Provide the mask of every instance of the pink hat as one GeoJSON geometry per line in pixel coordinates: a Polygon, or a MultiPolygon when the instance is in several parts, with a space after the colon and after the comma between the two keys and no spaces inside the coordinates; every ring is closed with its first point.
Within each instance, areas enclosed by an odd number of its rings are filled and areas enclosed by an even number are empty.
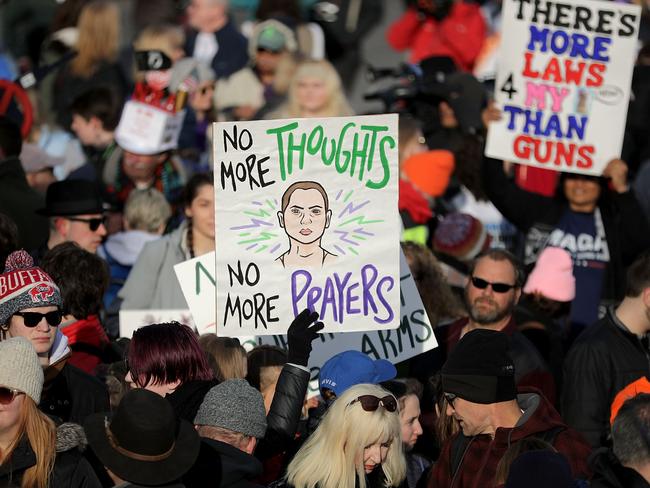
{"type": "Polygon", "coordinates": [[[573,300],[575,296],[575,279],[572,272],[573,266],[571,257],[569,253],[563,249],[555,247],[547,247],[541,253],[533,270],[529,276],[524,288],[524,293],[529,294],[537,292],[549,299],[561,302],[569,302],[573,300]]]}

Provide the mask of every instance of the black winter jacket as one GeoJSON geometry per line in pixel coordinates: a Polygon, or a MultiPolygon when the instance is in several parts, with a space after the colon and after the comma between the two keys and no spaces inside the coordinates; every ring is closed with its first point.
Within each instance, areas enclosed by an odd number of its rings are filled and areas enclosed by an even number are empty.
{"type": "Polygon", "coordinates": [[[39,408],[45,413],[60,422],[73,422],[82,424],[87,416],[93,413],[110,411],[110,407],[108,391],[105,385],[96,378],[69,364],[65,364],[61,370],[57,371],[56,366],[49,367],[46,371],[46,380],[39,408]]]}
{"type": "Polygon", "coordinates": [[[262,474],[262,464],[258,459],[228,444],[208,438],[202,438],[199,456],[193,467],[183,478],[184,485],[188,488],[258,488],[262,487],[250,481],[262,474]]]}
{"type": "Polygon", "coordinates": [[[278,379],[274,396],[267,418],[267,429],[265,437],[259,442],[254,455],[262,461],[285,451],[292,445],[296,434],[310,377],[309,372],[290,364],[285,364],[278,379]]]}
{"type": "MultiPolygon", "coordinates": [[[[50,488],[101,488],[101,485],[90,465],[83,457],[81,451],[84,446],[80,443],[85,439],[81,426],[70,424],[64,424],[57,429],[57,442],[54,468],[50,477],[50,488]]],[[[24,472],[36,464],[36,456],[26,436],[19,441],[19,442],[11,457],[10,461],[0,465],[0,488],[20,488],[24,472]]]]}
{"type": "Polygon", "coordinates": [[[44,198],[29,186],[20,160],[16,157],[6,159],[0,160],[0,212],[9,216],[15,223],[18,229],[20,246],[29,250],[35,249],[47,242],[49,234],[49,227],[47,218],[34,213],[45,206],[44,198]]]}
{"type": "Polygon", "coordinates": [[[644,376],[650,377],[650,354],[646,345],[634,334],[628,331],[615,315],[614,309],[609,307],[604,318],[584,331],[572,346],[565,361],[562,398],[561,403],[562,416],[567,423],[583,434],[593,448],[607,445],[611,404],[617,393],[630,383],[644,376]]]}
{"type": "MultiPolygon", "coordinates": [[[[503,173],[501,161],[486,158],[483,165],[483,175],[486,191],[490,199],[500,212],[523,233],[527,234],[525,254],[527,264],[535,261],[538,253],[542,250],[550,234],[568,207],[568,203],[560,200],[543,196],[521,189],[503,173]]],[[[625,282],[625,270],[641,252],[650,247],[650,228],[642,209],[632,191],[619,194],[611,191],[601,196],[598,204],[601,214],[610,255],[610,261],[607,266],[601,299],[611,303],[622,298],[625,282]]]]}
{"type": "Polygon", "coordinates": [[[618,460],[610,450],[603,448],[593,453],[590,459],[590,464],[594,472],[594,475],[590,482],[590,488],[650,488],[650,484],[648,484],[642,476],[633,469],[622,466],[618,460]]]}

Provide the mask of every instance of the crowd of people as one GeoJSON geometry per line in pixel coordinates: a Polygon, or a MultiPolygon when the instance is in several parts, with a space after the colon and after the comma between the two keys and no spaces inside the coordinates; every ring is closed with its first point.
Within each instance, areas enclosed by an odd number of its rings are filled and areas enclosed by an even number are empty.
{"type": "Polygon", "coordinates": [[[210,160],[212,122],[361,115],[349,101],[368,36],[379,24],[385,3],[380,0],[191,0],[186,6],[170,0],[24,0],[0,2],[3,42],[0,51],[1,104],[0,129],[0,486],[28,488],[160,487],[421,488],[561,487],[650,488],[650,4],[644,2],[622,153],[598,176],[554,172],[484,157],[487,128],[502,115],[490,96],[499,62],[501,0],[408,0],[399,18],[389,19],[383,50],[406,51],[408,80],[417,75],[428,91],[402,98],[394,87],[372,93],[399,113],[399,208],[403,249],[439,346],[398,364],[354,350],[340,351],[314,372],[308,367],[323,324],[312,310],[287,318],[287,348],[261,345],[247,351],[237,339],[201,334],[178,322],[155,323],[120,338],[119,311],[189,309],[173,269],[175,264],[219,250],[215,238],[215,186],[210,160]],[[155,108],[156,124],[141,119],[148,108],[155,108]],[[309,380],[318,378],[318,395],[308,394],[309,380]]]}

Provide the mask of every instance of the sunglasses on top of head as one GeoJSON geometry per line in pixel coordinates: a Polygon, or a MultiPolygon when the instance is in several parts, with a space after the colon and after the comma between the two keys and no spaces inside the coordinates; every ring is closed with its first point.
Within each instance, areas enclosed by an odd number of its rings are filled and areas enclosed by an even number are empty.
{"type": "Polygon", "coordinates": [[[506,293],[517,286],[505,283],[494,282],[490,282],[483,279],[472,276],[471,281],[473,286],[478,289],[485,289],[489,286],[491,286],[492,290],[497,293],[506,293]]]}
{"type": "Polygon", "coordinates": [[[349,406],[355,403],[360,403],[364,411],[376,411],[380,405],[389,412],[395,412],[397,408],[397,402],[394,397],[390,395],[380,398],[376,396],[372,395],[362,395],[351,401],[348,405],[349,406]]]}
{"type": "Polygon", "coordinates": [[[0,387],[0,405],[7,405],[11,403],[17,395],[23,393],[20,391],[12,388],[4,387],[0,387]]]}
{"type": "Polygon", "coordinates": [[[55,327],[61,323],[62,319],[62,312],[59,310],[55,310],[47,313],[31,312],[16,312],[13,314],[23,318],[24,324],[27,327],[31,328],[35,327],[45,318],[47,322],[50,326],[55,327]]]}
{"type": "Polygon", "coordinates": [[[75,222],[82,222],[87,224],[92,232],[97,231],[100,226],[106,222],[106,217],[96,218],[87,218],[67,217],[67,221],[68,220],[75,222]]]}

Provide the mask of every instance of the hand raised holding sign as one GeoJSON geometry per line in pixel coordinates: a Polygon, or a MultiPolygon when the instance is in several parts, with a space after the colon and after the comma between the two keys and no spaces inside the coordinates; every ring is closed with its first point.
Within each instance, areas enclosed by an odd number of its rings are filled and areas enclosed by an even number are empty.
{"type": "Polygon", "coordinates": [[[618,193],[624,193],[628,191],[629,187],[627,179],[628,168],[626,163],[620,159],[612,159],[607,165],[603,172],[602,176],[610,180],[612,188],[618,193]]]}
{"type": "Polygon", "coordinates": [[[312,347],[312,341],[318,337],[318,332],[324,328],[324,323],[317,321],[320,315],[316,312],[312,312],[306,308],[296,317],[287,331],[288,351],[288,362],[294,364],[302,366],[307,366],[312,347]]]}

